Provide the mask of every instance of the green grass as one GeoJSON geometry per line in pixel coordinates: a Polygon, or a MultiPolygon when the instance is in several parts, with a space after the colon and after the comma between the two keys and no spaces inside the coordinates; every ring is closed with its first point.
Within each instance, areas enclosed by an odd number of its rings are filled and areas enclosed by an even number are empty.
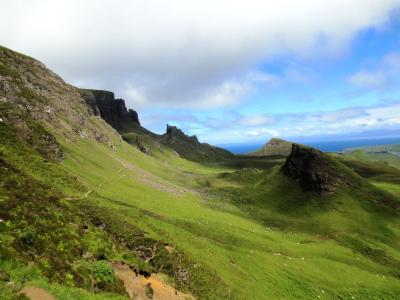
{"type": "Polygon", "coordinates": [[[18,72],[15,70],[11,68],[6,65],[0,63],[0,75],[5,76],[7,76],[18,77],[18,72]]]}
{"type": "Polygon", "coordinates": [[[23,97],[32,102],[33,101],[37,101],[42,102],[44,101],[41,96],[34,91],[34,90],[27,88],[22,88],[18,94],[18,96],[23,97]]]}
{"type": "MultiPolygon", "coordinates": [[[[22,286],[32,285],[45,288],[60,299],[121,299],[126,297],[121,284],[109,266],[111,261],[124,261],[141,273],[164,272],[174,286],[201,299],[353,299],[400,299],[400,218],[396,206],[399,200],[399,166],[392,156],[378,159],[372,158],[370,154],[332,155],[330,159],[334,168],[347,176],[350,184],[342,187],[334,194],[323,196],[303,191],[298,184],[281,173],[280,168],[284,161],[281,157],[259,158],[234,157],[220,162],[213,160],[197,163],[178,156],[168,147],[160,146],[150,137],[141,141],[153,151],[147,155],[125,141],[110,127],[98,118],[90,117],[76,107],[68,109],[69,115],[59,116],[61,128],[68,123],[77,131],[90,125],[108,138],[106,144],[98,143],[95,139],[65,136],[74,134],[42,121],[34,121],[9,103],[1,103],[0,116],[11,115],[26,125],[26,129],[6,122],[0,123],[0,279],[0,299],[15,299],[22,286]],[[176,251],[171,253],[165,249],[167,243],[176,251]],[[89,120],[81,126],[75,120],[89,120]]],[[[35,103],[40,100],[28,90],[17,96],[35,103]]],[[[136,135],[125,131],[125,139],[135,142],[136,135]]],[[[184,145],[183,150],[193,155],[191,148],[184,145]]],[[[6,59],[12,58],[13,53],[7,50],[6,59]]],[[[29,59],[23,56],[14,61],[29,59]]],[[[146,135],[142,130],[135,134],[146,135]]]]}
{"type": "Polygon", "coordinates": [[[345,150],[345,155],[350,157],[357,158],[364,161],[379,162],[393,167],[400,168],[400,145],[393,144],[395,145],[387,145],[377,146],[363,147],[345,150]]]}
{"type": "MultiPolygon", "coordinates": [[[[162,250],[148,266],[133,257],[129,260],[140,269],[152,271],[162,271],[170,275],[177,286],[202,298],[213,298],[262,299],[266,297],[293,299],[318,297],[351,297],[370,299],[381,297],[394,300],[398,292],[397,270],[399,258],[399,222],[397,217],[385,211],[370,208],[359,199],[352,197],[352,191],[345,191],[334,196],[322,198],[313,194],[304,194],[295,183],[281,175],[279,171],[281,161],[272,159],[256,160],[258,168],[254,170],[255,160],[241,161],[226,166],[200,165],[177,158],[160,163],[159,159],[144,154],[128,144],[118,144],[115,152],[103,145],[88,141],[81,141],[65,145],[65,160],[61,165],[65,173],[75,176],[80,184],[72,183],[72,187],[63,180],[58,181],[48,178],[39,170],[34,172],[36,178],[50,182],[64,191],[76,190],[73,194],[79,199],[71,203],[82,211],[88,219],[90,215],[107,224],[107,234],[124,243],[140,257],[137,247],[149,243],[153,245],[159,241],[172,245],[183,255],[179,261],[175,261],[162,250]],[[187,190],[183,195],[177,195],[167,188],[171,183],[179,190],[187,190]],[[176,275],[179,268],[190,275],[190,281],[176,275]],[[83,197],[87,190],[93,191],[87,198],[83,197]],[[149,182],[157,182],[158,188],[154,188],[149,182]],[[123,229],[133,227],[125,235],[123,229]],[[190,179],[184,177],[187,172],[191,174],[190,179]],[[168,262],[171,266],[162,266],[168,262]]],[[[70,297],[60,285],[48,287],[63,299],[70,297]]],[[[105,237],[91,237],[93,252],[99,252],[99,242],[104,241],[105,237]]],[[[14,157],[13,161],[31,170],[35,164],[32,160],[21,164],[20,158],[14,157]]],[[[54,172],[62,172],[56,163],[54,172]]]]}
{"type": "MultiPolygon", "coordinates": [[[[74,200],[59,203],[64,219],[70,211],[80,210],[79,218],[74,223],[89,222],[91,230],[86,243],[76,242],[94,255],[94,259],[125,260],[143,272],[160,271],[168,274],[177,287],[200,298],[231,299],[256,299],[275,298],[296,299],[321,297],[334,298],[397,299],[399,294],[400,222],[396,213],[373,202],[374,191],[366,189],[364,194],[349,188],[331,196],[321,197],[311,193],[304,193],[295,183],[281,174],[279,170],[283,160],[278,158],[242,159],[222,164],[199,164],[182,159],[167,150],[159,156],[150,156],[115,138],[115,150],[87,139],[68,144],[59,139],[66,155],[63,163],[49,162],[45,163],[38,152],[32,152],[5,128],[2,134],[9,142],[3,144],[1,151],[9,164],[19,166],[29,179],[53,186],[60,195],[72,195],[74,200]],[[179,256],[170,255],[162,246],[166,242],[178,251],[179,256]],[[146,264],[142,259],[149,256],[148,250],[157,245],[156,255],[146,264]],[[105,223],[105,232],[97,229],[96,225],[105,223]]],[[[54,279],[45,272],[45,265],[36,260],[41,275],[27,281],[19,280],[20,286],[28,283],[47,288],[61,299],[70,299],[78,295],[83,299],[99,299],[106,296],[77,288],[77,283],[71,283],[72,289],[68,288],[69,277],[54,279]]],[[[73,277],[89,275],[92,269],[79,258],[76,264],[82,266],[73,277]]],[[[57,257],[66,261],[80,256],[71,252],[65,258],[56,249],[57,257]]],[[[17,235],[28,241],[34,233],[25,230],[17,235]]],[[[33,186],[35,197],[50,193],[33,186]]],[[[74,232],[73,226],[60,234],[65,238],[74,232]]],[[[41,208],[30,205],[26,212],[41,208]]],[[[49,215],[56,228],[60,225],[49,215]]],[[[50,271],[59,266],[50,264],[50,271]]],[[[55,214],[58,209],[49,206],[55,214]]],[[[82,286],[88,288],[83,279],[82,286]]]]}
{"type": "MultiPolygon", "coordinates": [[[[83,143],[69,146],[70,157],[63,164],[70,172],[82,174],[82,180],[96,191],[92,198],[81,202],[95,201],[96,205],[117,213],[119,217],[147,232],[151,237],[171,244],[208,270],[214,270],[229,288],[231,298],[261,299],[266,297],[292,299],[320,297],[351,297],[370,299],[378,298],[395,299],[398,295],[398,280],[396,271],[399,259],[399,219],[387,209],[369,202],[370,195],[358,195],[351,189],[330,197],[322,198],[312,194],[305,194],[291,181],[280,174],[277,162],[260,162],[261,172],[250,169],[236,169],[232,166],[211,166],[193,164],[179,159],[163,164],[125,144],[121,144],[115,153],[109,153],[107,149],[95,144],[83,143]],[[189,192],[182,196],[155,189],[140,180],[142,170],[125,168],[118,162],[121,158],[155,175],[154,180],[169,180],[189,188],[208,191],[207,196],[189,192]],[[185,172],[192,174],[189,184],[178,176],[185,177],[185,172]],[[382,257],[388,257],[389,264],[382,264],[382,257]],[[370,255],[368,248],[377,250],[370,255]],[[180,163],[180,170],[174,167],[180,163]]],[[[212,293],[191,287],[192,292],[199,296],[211,297],[212,293]]],[[[214,288],[212,282],[203,288],[214,288]]]]}

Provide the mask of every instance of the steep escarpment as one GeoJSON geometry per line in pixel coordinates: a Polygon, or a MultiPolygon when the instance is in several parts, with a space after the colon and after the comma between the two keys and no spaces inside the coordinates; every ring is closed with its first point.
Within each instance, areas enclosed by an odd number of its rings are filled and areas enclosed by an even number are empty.
{"type": "Polygon", "coordinates": [[[109,91],[97,90],[81,89],[81,95],[85,100],[94,115],[99,115],[110,125],[117,130],[123,130],[127,128],[131,127],[131,125],[140,125],[140,124],[137,112],[131,109],[127,109],[125,103],[124,99],[115,99],[114,93],[109,91]]]}
{"type": "Polygon", "coordinates": [[[258,150],[254,152],[252,152],[246,155],[253,156],[288,156],[291,152],[293,143],[277,138],[272,138],[262,147],[258,150]]]}
{"type": "Polygon", "coordinates": [[[46,68],[41,62],[3,47],[0,47],[0,122],[13,129],[22,140],[30,142],[40,152],[50,148],[54,149],[52,156],[56,158],[62,158],[61,150],[56,150],[56,140],[50,136],[55,132],[67,142],[72,142],[81,139],[90,139],[112,147],[113,141],[98,125],[93,110],[89,109],[87,103],[81,96],[78,89],[65,83],[60,77],[46,68]]]}
{"type": "Polygon", "coordinates": [[[116,129],[125,141],[132,145],[137,147],[140,151],[147,154],[151,154],[160,149],[160,145],[158,141],[158,135],[141,126],[137,112],[131,109],[127,109],[124,99],[115,99],[114,93],[109,91],[88,89],[80,89],[80,94],[86,101],[89,111],[94,115],[99,116],[115,129],[116,129]]]}
{"type": "Polygon", "coordinates": [[[144,153],[151,154],[159,150],[163,147],[167,147],[172,149],[181,156],[188,159],[198,161],[214,161],[228,159],[235,156],[228,151],[205,143],[199,143],[197,136],[188,136],[181,130],[174,126],[167,125],[167,129],[165,135],[158,135],[144,128],[140,124],[137,112],[131,109],[127,109],[123,99],[115,99],[114,92],[99,90],[81,89],[80,94],[86,102],[89,112],[95,116],[99,116],[119,132],[125,141],[135,146],[144,153]]]}
{"type": "Polygon", "coordinates": [[[173,149],[181,156],[188,159],[196,161],[213,161],[224,160],[235,157],[232,153],[224,149],[217,147],[211,145],[206,143],[200,143],[197,136],[190,136],[186,135],[183,131],[175,126],[167,125],[166,133],[159,138],[160,143],[173,149]]]}
{"type": "Polygon", "coordinates": [[[322,194],[325,193],[334,192],[339,186],[347,184],[345,173],[341,171],[328,155],[316,149],[295,144],[293,143],[291,152],[282,168],[283,173],[289,177],[295,179],[301,186],[304,190],[317,192],[322,194]]]}
{"type": "Polygon", "coordinates": [[[60,77],[49,70],[41,63],[29,57],[0,46],[0,241],[1,268],[6,267],[11,279],[7,282],[0,281],[1,299],[16,299],[22,284],[29,280],[35,279],[67,285],[71,288],[83,288],[89,291],[106,291],[124,295],[123,286],[108,269],[107,262],[101,262],[106,250],[96,251],[89,243],[103,244],[104,249],[110,249],[112,242],[97,229],[82,215],[76,206],[70,205],[69,201],[80,197],[88,191],[77,174],[73,175],[64,169],[69,146],[82,144],[95,145],[104,150],[112,152],[114,145],[122,142],[121,138],[102,120],[89,111],[86,103],[76,88],[65,83],[60,77]],[[15,270],[27,267],[34,271],[26,279],[21,281],[15,270]],[[96,275],[98,268],[102,268],[109,276],[105,280],[96,275]],[[93,233],[98,237],[92,238],[93,233]]]}

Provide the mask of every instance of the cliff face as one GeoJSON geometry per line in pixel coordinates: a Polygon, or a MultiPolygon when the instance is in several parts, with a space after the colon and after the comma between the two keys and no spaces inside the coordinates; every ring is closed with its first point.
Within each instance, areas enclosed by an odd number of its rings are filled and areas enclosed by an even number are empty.
{"type": "Polygon", "coordinates": [[[344,176],[327,155],[320,151],[319,150],[295,144],[293,144],[291,152],[282,168],[283,173],[287,176],[296,180],[304,190],[317,192],[322,194],[327,193],[334,192],[339,185],[345,184],[344,176]]]}
{"type": "Polygon", "coordinates": [[[81,95],[85,100],[87,104],[92,111],[94,115],[99,115],[109,124],[117,130],[121,130],[128,126],[132,123],[140,125],[137,112],[131,109],[128,110],[125,105],[125,101],[122,99],[115,99],[114,93],[109,91],[97,90],[81,90],[81,95]]]}
{"type": "Polygon", "coordinates": [[[90,120],[93,114],[99,113],[93,105],[93,99],[89,99],[90,106],[82,97],[76,88],[67,84],[57,75],[48,69],[41,63],[34,59],[0,46],[0,129],[3,128],[4,132],[12,133],[17,139],[27,143],[48,160],[58,161],[63,159],[63,151],[52,132],[56,132],[69,143],[81,139],[92,139],[112,147],[112,141],[103,131],[90,120]]]}

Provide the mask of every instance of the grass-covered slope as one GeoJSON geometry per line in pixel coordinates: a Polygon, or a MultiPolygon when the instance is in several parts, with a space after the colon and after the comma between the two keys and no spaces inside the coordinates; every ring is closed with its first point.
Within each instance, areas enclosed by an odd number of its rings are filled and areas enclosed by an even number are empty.
{"type": "Polygon", "coordinates": [[[292,145],[293,143],[277,138],[272,138],[264,145],[259,149],[253,152],[246,154],[249,156],[287,156],[291,153],[292,145]]]}
{"type": "Polygon", "coordinates": [[[383,189],[394,195],[400,199],[400,145],[384,145],[386,146],[363,147],[346,150],[340,157],[347,165],[374,185],[383,189]]]}
{"type": "Polygon", "coordinates": [[[370,146],[366,147],[352,148],[348,149],[343,153],[347,156],[358,158],[365,161],[366,160],[373,162],[379,162],[395,167],[400,168],[400,145],[393,144],[395,145],[370,146]]]}
{"type": "Polygon", "coordinates": [[[179,157],[167,146],[160,155],[148,155],[124,141],[118,133],[98,117],[92,115],[77,91],[63,82],[29,58],[2,48],[0,84],[1,113],[0,180],[0,298],[13,299],[23,286],[38,286],[46,289],[60,299],[123,299],[126,295],[110,266],[110,262],[123,261],[142,273],[160,272],[166,274],[173,286],[200,299],[377,299],[399,299],[400,223],[398,213],[382,199],[384,191],[332,157],[333,162],[361,184],[341,186],[333,193],[325,196],[303,191],[296,181],[284,175],[281,170],[284,158],[233,158],[218,162],[200,164],[179,157]],[[29,93],[20,94],[21,88],[34,89],[39,85],[46,88],[37,100],[25,98],[29,93]],[[50,115],[45,111],[36,118],[36,112],[48,108],[55,113],[50,115]]]}

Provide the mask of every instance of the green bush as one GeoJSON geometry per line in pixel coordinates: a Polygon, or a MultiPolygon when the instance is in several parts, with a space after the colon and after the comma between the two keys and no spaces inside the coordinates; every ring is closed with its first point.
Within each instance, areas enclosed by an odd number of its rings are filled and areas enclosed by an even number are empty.
{"type": "Polygon", "coordinates": [[[96,261],[93,265],[92,271],[93,279],[95,280],[96,284],[97,287],[103,290],[107,290],[107,286],[111,285],[115,282],[116,278],[115,279],[114,273],[111,266],[110,265],[107,261],[96,261]]]}
{"type": "Polygon", "coordinates": [[[27,246],[31,246],[34,244],[36,233],[32,228],[26,228],[19,234],[19,238],[22,242],[24,244],[27,246]]]}

